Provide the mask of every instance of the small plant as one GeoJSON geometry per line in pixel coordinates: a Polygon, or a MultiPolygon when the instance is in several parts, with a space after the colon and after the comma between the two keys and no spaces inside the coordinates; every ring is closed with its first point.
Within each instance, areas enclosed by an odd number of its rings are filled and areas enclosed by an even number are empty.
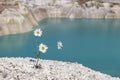
{"type": "Polygon", "coordinates": [[[41,56],[41,53],[46,53],[46,52],[48,48],[47,46],[42,43],[40,44],[39,45],[38,38],[42,36],[42,30],[40,29],[36,29],[34,32],[34,34],[36,38],[36,48],[38,49],[39,47],[39,51],[35,52],[37,59],[35,66],[35,68],[40,68],[42,67],[38,64],[40,56],[41,56]]]}
{"type": "MultiPolygon", "coordinates": [[[[42,65],[38,64],[40,56],[41,56],[41,53],[46,53],[48,48],[45,44],[42,43],[40,44],[39,45],[38,38],[42,36],[42,31],[39,27],[39,29],[37,29],[34,31],[34,35],[36,38],[36,49],[39,51],[35,52],[37,59],[35,66],[34,64],[35,68],[41,68],[41,66],[42,65]]],[[[57,47],[58,49],[62,49],[63,46],[61,41],[60,41],[58,42],[57,43],[57,47]]]]}

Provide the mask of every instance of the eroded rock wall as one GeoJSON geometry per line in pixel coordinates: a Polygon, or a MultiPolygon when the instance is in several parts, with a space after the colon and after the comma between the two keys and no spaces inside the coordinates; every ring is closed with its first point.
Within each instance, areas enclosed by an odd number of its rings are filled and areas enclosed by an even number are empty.
{"type": "Polygon", "coordinates": [[[22,33],[30,31],[33,27],[33,26],[37,25],[37,21],[35,20],[33,16],[27,8],[23,5],[19,3],[18,4],[14,4],[10,5],[13,7],[8,6],[10,7],[6,7],[7,5],[8,4],[4,4],[5,7],[2,11],[0,15],[0,35],[14,34],[18,33],[22,33]]]}
{"type": "Polygon", "coordinates": [[[23,4],[19,2],[5,3],[0,3],[0,35],[12,34],[28,32],[28,31],[32,30],[33,26],[37,25],[37,23],[41,20],[45,18],[59,18],[63,17],[70,18],[106,18],[104,19],[113,18],[120,18],[120,3],[108,2],[99,0],[99,1],[86,0],[80,1],[81,0],[76,1],[70,0],[53,0],[49,1],[45,0],[47,1],[39,1],[32,3],[30,3],[29,0],[27,4],[25,3],[23,4]]]}
{"type": "Polygon", "coordinates": [[[60,17],[75,18],[120,18],[120,4],[118,3],[119,4],[111,3],[96,1],[88,1],[86,2],[85,2],[81,4],[77,3],[79,2],[70,3],[70,6],[67,6],[63,5],[65,6],[56,5],[47,7],[41,8],[43,7],[40,7],[33,10],[35,11],[33,11],[35,15],[40,16],[44,14],[47,14],[45,15],[44,16],[45,17],[60,17]]]}

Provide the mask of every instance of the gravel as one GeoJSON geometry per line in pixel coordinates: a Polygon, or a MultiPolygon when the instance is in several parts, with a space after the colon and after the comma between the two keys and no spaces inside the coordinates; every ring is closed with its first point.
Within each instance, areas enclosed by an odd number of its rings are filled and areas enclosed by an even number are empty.
{"type": "Polygon", "coordinates": [[[95,71],[89,68],[85,67],[81,64],[68,62],[57,61],[49,60],[44,60],[40,59],[39,63],[41,66],[41,68],[39,69],[37,69],[33,66],[35,65],[36,59],[32,58],[9,58],[5,57],[7,58],[0,58],[0,80],[120,80],[120,78],[114,77],[112,77],[106,74],[101,73],[97,71],[95,71]]]}

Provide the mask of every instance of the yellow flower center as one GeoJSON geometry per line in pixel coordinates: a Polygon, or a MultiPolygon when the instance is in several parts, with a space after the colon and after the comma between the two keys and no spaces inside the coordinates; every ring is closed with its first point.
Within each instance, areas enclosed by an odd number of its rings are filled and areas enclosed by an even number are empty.
{"type": "Polygon", "coordinates": [[[40,32],[38,31],[35,33],[40,34],[40,32]]]}
{"type": "Polygon", "coordinates": [[[58,43],[58,47],[61,47],[60,43],[59,45],[58,43]]]}
{"type": "Polygon", "coordinates": [[[43,50],[45,50],[45,47],[43,46],[40,48],[43,50]]]}

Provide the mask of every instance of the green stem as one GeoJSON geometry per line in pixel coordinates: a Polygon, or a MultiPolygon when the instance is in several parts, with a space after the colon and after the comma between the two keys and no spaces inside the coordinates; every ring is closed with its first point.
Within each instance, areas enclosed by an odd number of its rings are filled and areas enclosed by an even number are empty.
{"type": "MultiPolygon", "coordinates": [[[[36,54],[37,58],[36,65],[38,65],[39,59],[40,54],[38,54],[40,53],[36,54]]],[[[38,42],[38,38],[36,38],[36,51],[38,48],[38,44],[39,46],[38,42]]]]}
{"type": "Polygon", "coordinates": [[[37,58],[36,65],[38,65],[39,59],[40,58],[37,58]]]}
{"type": "Polygon", "coordinates": [[[36,49],[38,49],[38,38],[36,38],[36,49]]]}

